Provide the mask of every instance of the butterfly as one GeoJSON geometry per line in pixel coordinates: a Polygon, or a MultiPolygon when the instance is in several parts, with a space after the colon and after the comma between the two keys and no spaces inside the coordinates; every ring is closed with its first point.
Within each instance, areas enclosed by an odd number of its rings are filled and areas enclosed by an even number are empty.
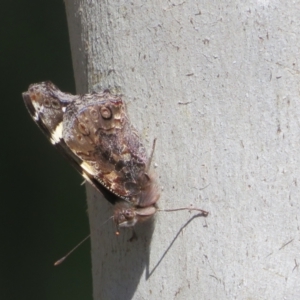
{"type": "Polygon", "coordinates": [[[160,196],[154,177],[149,171],[151,159],[149,159],[138,134],[131,124],[126,113],[125,104],[121,96],[111,94],[108,90],[102,92],[83,95],[72,95],[61,91],[49,81],[30,85],[27,92],[22,94],[26,106],[33,120],[52,143],[81,175],[109,201],[114,207],[113,219],[117,227],[133,227],[137,222],[141,222],[153,216],[157,210],[157,202],[160,196]]]}

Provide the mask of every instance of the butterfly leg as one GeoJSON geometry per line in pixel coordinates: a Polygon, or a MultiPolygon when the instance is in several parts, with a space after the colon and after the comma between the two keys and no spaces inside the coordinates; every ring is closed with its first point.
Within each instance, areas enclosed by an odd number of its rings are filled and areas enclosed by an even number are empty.
{"type": "Polygon", "coordinates": [[[151,164],[155,149],[156,143],[156,139],[157,141],[156,137],[153,141],[153,143],[150,157],[149,158],[148,164],[146,170],[146,172],[147,174],[150,168],[151,164]]]}

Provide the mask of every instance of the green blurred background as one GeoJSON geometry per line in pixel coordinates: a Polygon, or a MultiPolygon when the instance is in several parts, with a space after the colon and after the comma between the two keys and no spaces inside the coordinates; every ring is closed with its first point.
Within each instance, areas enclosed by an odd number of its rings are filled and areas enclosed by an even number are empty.
{"type": "Polygon", "coordinates": [[[63,91],[74,93],[75,89],[66,17],[63,0],[42,1],[38,0],[17,0],[13,1],[2,1],[1,9],[0,28],[1,35],[0,50],[1,90],[2,95],[1,126],[5,136],[1,139],[2,148],[1,161],[1,197],[0,206],[1,258],[0,299],[28,299],[32,300],[55,299],[92,299],[92,291],[90,253],[89,241],[80,248],[61,265],[57,267],[53,266],[54,261],[60,258],[89,233],[84,187],[79,185],[83,180],[68,164],[52,146],[31,119],[23,103],[21,93],[27,90],[29,84],[46,80],[51,80],[63,91]]]}

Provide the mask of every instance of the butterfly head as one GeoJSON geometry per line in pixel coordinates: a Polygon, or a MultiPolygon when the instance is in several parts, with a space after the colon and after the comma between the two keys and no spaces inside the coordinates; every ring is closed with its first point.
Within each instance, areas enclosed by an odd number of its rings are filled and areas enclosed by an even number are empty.
{"type": "Polygon", "coordinates": [[[121,201],[115,204],[113,219],[117,228],[117,233],[119,232],[119,228],[127,228],[134,227],[136,223],[145,221],[150,218],[156,213],[157,209],[155,205],[153,205],[146,207],[135,207],[130,203],[125,201],[121,201]]]}

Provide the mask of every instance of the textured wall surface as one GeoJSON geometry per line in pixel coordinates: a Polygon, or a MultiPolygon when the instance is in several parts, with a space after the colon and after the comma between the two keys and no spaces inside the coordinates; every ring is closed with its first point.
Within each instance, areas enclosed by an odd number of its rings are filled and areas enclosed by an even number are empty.
{"type": "Polygon", "coordinates": [[[125,95],[131,121],[139,131],[150,152],[153,137],[158,138],[154,161],[162,193],[159,204],[162,209],[193,205],[208,210],[210,216],[191,219],[195,214],[186,212],[162,213],[157,214],[153,235],[147,225],[138,228],[139,240],[133,243],[126,242],[130,234],[123,231],[121,237],[114,237],[112,224],[99,227],[112,213],[111,207],[92,190],[88,188],[92,243],[94,299],[294,299],[300,292],[298,264],[300,260],[299,229],[299,178],[300,174],[299,93],[299,72],[298,57],[300,44],[299,3],[272,1],[135,1],[67,1],[66,3],[77,88],[79,92],[104,88],[117,88],[125,95]]]}

